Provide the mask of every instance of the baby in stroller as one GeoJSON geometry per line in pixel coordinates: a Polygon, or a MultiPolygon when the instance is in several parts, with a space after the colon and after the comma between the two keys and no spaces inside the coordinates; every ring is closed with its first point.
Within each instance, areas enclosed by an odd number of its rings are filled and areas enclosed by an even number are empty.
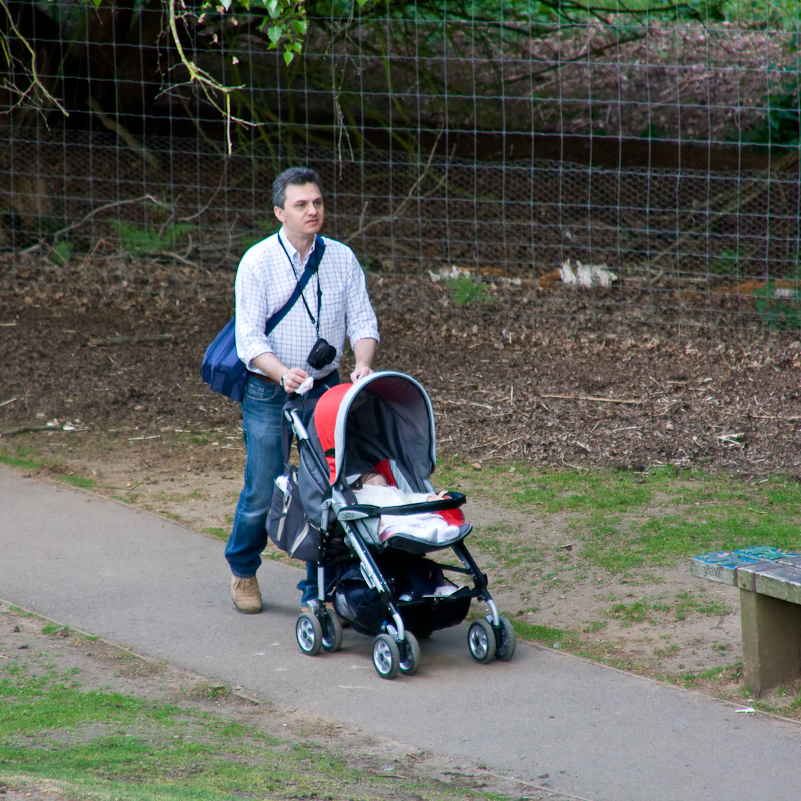
{"type": "MultiPolygon", "coordinates": [[[[449,522],[443,514],[423,512],[410,515],[395,515],[383,513],[379,520],[379,541],[383,542],[390,537],[400,535],[437,544],[451,542],[460,535],[460,527],[449,522]]],[[[358,503],[383,507],[392,507],[418,503],[433,502],[447,499],[447,491],[418,493],[401,491],[397,486],[391,485],[382,473],[374,470],[363,473],[351,486],[358,503]]]]}
{"type": "Polygon", "coordinates": [[[300,420],[299,399],[290,399],[285,408],[284,454],[286,474],[278,481],[267,529],[272,541],[294,558],[317,563],[318,598],[310,611],[302,611],[295,626],[298,645],[308,655],[338,651],[343,642],[342,618],[350,622],[353,631],[373,637],[373,664],[381,678],[415,674],[421,661],[418,639],[464,621],[473,599],[485,602],[490,612],[469,624],[468,649],[478,662],[512,659],[517,640],[511,623],[500,615],[487,587],[487,580],[463,542],[472,529],[460,511],[466,497],[454,491],[436,493],[430,478],[437,462],[433,408],[425,391],[415,379],[397,372],[376,372],[353,385],[335,386],[318,400],[308,432],[300,420]],[[450,547],[462,565],[436,562],[427,556],[450,547]],[[294,468],[288,460],[292,433],[297,439],[300,463],[294,468]],[[445,578],[445,571],[473,581],[461,586],[445,578]]]}

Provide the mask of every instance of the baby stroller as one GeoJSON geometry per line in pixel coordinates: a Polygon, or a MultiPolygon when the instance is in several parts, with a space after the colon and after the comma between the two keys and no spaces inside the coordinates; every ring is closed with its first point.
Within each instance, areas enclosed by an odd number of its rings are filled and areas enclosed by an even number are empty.
{"type": "Polygon", "coordinates": [[[435,426],[431,401],[417,380],[398,372],[376,372],[352,385],[342,383],[318,399],[308,432],[301,421],[301,412],[310,410],[304,398],[291,399],[284,408],[283,442],[285,473],[278,479],[267,526],[271,541],[294,558],[317,563],[317,602],[296,621],[296,639],[301,650],[309,655],[340,650],[343,637],[342,618],[357,632],[374,638],[371,658],[380,677],[391,680],[399,672],[412,676],[420,666],[419,639],[464,621],[473,598],[486,602],[489,612],[468,627],[469,653],[480,663],[513,658],[517,640],[510,620],[500,616],[487,588],[487,581],[463,542],[471,530],[460,510],[466,496],[452,491],[446,499],[388,507],[358,503],[353,480],[368,470],[377,471],[403,492],[434,492],[430,477],[436,465],[435,426]],[[450,523],[438,539],[404,531],[404,515],[440,514],[450,523]],[[441,564],[429,555],[451,549],[460,564],[441,564]],[[300,457],[299,468],[289,464],[289,451],[294,434],[300,457]],[[390,537],[381,525],[382,515],[391,515],[396,524],[390,537]],[[460,586],[445,577],[449,572],[473,583],[460,586]]]}

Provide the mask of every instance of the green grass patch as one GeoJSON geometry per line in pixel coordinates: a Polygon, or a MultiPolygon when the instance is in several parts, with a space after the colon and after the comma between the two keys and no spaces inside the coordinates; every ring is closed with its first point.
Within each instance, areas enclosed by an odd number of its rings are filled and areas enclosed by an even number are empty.
{"type": "Polygon", "coordinates": [[[581,647],[581,637],[573,631],[529,623],[515,618],[512,623],[516,633],[521,639],[538,642],[549,647],[571,651],[581,647]]]}
{"type": "Polygon", "coordinates": [[[96,480],[72,474],[74,475],[59,476],[57,479],[72,486],[84,489],[93,490],[97,488],[97,484],[96,480]]]}
{"type": "Polygon", "coordinates": [[[623,626],[630,626],[634,624],[647,622],[652,625],[662,624],[668,619],[678,621],[684,620],[691,616],[719,616],[727,614],[731,611],[723,604],[711,601],[704,593],[683,592],[676,595],[672,601],[663,598],[653,599],[647,596],[630,602],[621,601],[613,604],[606,613],[610,619],[619,620],[623,626]]]}
{"type": "Polygon", "coordinates": [[[482,526],[471,536],[471,544],[485,553],[491,556],[506,568],[515,568],[521,566],[531,567],[541,560],[537,553],[537,549],[518,538],[519,527],[511,527],[503,521],[482,526]]]}
{"type": "Polygon", "coordinates": [[[491,303],[496,300],[485,284],[476,281],[470,276],[463,275],[448,280],[448,285],[453,301],[454,307],[459,308],[469,305],[491,303]]]}
{"type": "MultiPolygon", "coordinates": [[[[398,788],[408,791],[408,796],[432,801],[461,798],[491,798],[486,794],[462,787],[452,788],[436,780],[400,779],[348,763],[347,757],[309,741],[299,741],[288,733],[281,738],[194,707],[141,699],[124,693],[82,688],[75,671],[61,672],[44,668],[37,662],[15,662],[0,664],[0,762],[21,786],[36,785],[39,779],[55,784],[70,797],[132,801],[218,801],[222,799],[268,798],[273,799],[323,798],[338,801],[396,797],[398,788]]],[[[231,693],[225,685],[196,686],[194,695],[217,700],[231,693]]]]}
{"type": "Polygon", "coordinates": [[[609,617],[621,621],[622,625],[627,626],[637,623],[648,622],[652,625],[657,625],[659,615],[663,616],[671,610],[669,605],[659,601],[654,601],[648,598],[644,598],[630,603],[618,603],[612,606],[608,613],[609,617]]]}
{"type": "Polygon", "coordinates": [[[592,621],[586,626],[582,629],[583,633],[594,633],[602,630],[607,627],[607,621],[592,621]]]}
{"type": "Polygon", "coordinates": [[[676,596],[674,608],[676,621],[683,620],[692,615],[715,616],[721,616],[729,613],[732,611],[723,604],[708,600],[708,596],[704,593],[696,593],[684,592],[676,596]]]}
{"type": "MultiPolygon", "coordinates": [[[[475,489],[502,508],[512,508],[539,518],[558,513],[564,518],[586,569],[595,567],[615,576],[658,566],[672,567],[689,557],[713,551],[763,545],[792,550],[801,550],[801,485],[780,475],[756,483],[735,477],[717,476],[665,467],[639,473],[599,470],[588,473],[545,471],[524,463],[487,468],[478,471],[464,461],[451,460],[437,476],[443,485],[458,489],[469,497],[475,489]]],[[[510,547],[500,531],[484,528],[473,541],[504,564],[535,555],[532,547],[507,554],[502,552],[510,547]]]]}
{"type": "Polygon", "coordinates": [[[120,237],[122,249],[129,254],[138,257],[160,252],[173,250],[192,233],[197,231],[197,226],[189,223],[171,223],[159,226],[152,225],[144,228],[117,220],[111,220],[112,224],[116,229],[120,237]]]}
{"type": "MultiPolygon", "coordinates": [[[[58,472],[59,466],[54,460],[42,457],[38,450],[24,446],[18,446],[14,448],[0,448],[0,463],[16,469],[31,471],[48,471],[52,474],[58,472]]],[[[93,479],[71,473],[54,475],[56,479],[75,487],[93,490],[97,488],[97,482],[93,479]]],[[[60,469],[65,469],[62,464],[60,469]]]]}
{"type": "Polygon", "coordinates": [[[69,633],[69,628],[55,623],[48,623],[43,626],[42,630],[42,634],[49,636],[57,635],[63,633],[69,633]]]}
{"type": "Polygon", "coordinates": [[[28,459],[12,456],[0,452],[0,463],[4,464],[10,467],[30,471],[40,469],[40,465],[38,462],[28,459]]]}
{"type": "MultiPolygon", "coordinates": [[[[706,684],[718,685],[723,684],[730,684],[739,681],[742,676],[742,662],[737,662],[735,664],[723,667],[715,667],[702,671],[681,673],[678,677],[678,682],[683,686],[687,688],[694,688],[706,684]]],[[[747,688],[743,688],[744,695],[748,694],[747,688]]]]}

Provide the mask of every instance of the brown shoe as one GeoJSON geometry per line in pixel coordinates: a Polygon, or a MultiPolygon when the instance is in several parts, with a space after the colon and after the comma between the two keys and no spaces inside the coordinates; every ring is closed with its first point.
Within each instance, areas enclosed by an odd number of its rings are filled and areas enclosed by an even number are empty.
{"type": "Polygon", "coordinates": [[[242,613],[249,614],[259,613],[262,609],[262,600],[260,590],[256,576],[245,578],[239,578],[232,575],[231,588],[231,593],[233,602],[237,610],[242,613]]]}

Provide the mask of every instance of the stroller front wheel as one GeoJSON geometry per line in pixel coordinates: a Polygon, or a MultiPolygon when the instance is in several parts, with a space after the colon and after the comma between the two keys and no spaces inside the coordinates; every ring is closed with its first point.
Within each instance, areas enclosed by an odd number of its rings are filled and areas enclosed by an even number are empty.
{"type": "Polygon", "coordinates": [[[389,634],[379,634],[374,640],[372,652],[373,662],[375,668],[381,678],[388,679],[392,679],[396,677],[400,668],[400,654],[398,646],[394,639],[389,634]]]}
{"type": "Polygon", "coordinates": [[[480,619],[473,622],[470,626],[468,632],[468,647],[473,658],[480,663],[485,664],[491,662],[496,654],[496,640],[494,631],[488,621],[484,619],[480,619]]]}
{"type": "Polygon", "coordinates": [[[501,661],[509,661],[515,654],[517,642],[516,633],[511,622],[506,617],[500,616],[501,633],[501,642],[496,649],[496,658],[501,661]]]}
{"type": "Polygon", "coordinates": [[[403,651],[403,655],[400,661],[399,666],[400,672],[406,675],[413,675],[417,673],[420,665],[420,647],[416,637],[410,631],[406,631],[403,645],[398,649],[403,651]]]}
{"type": "Polygon", "coordinates": [[[322,648],[328,652],[335,652],[341,649],[343,638],[343,626],[337,614],[330,610],[326,609],[322,623],[322,648]]]}
{"type": "Polygon", "coordinates": [[[313,613],[304,612],[298,618],[296,625],[296,636],[297,642],[301,650],[308,655],[313,656],[318,654],[323,646],[323,635],[321,623],[313,613]]]}

